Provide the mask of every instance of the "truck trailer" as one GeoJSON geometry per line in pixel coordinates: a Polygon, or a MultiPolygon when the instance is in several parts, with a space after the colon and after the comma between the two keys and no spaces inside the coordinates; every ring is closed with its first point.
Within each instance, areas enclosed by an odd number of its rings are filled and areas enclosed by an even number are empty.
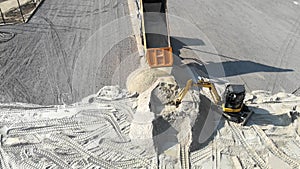
{"type": "Polygon", "coordinates": [[[173,65],[173,60],[172,49],[170,40],[169,25],[167,11],[167,0],[140,0],[140,7],[142,19],[142,37],[147,61],[150,67],[167,67],[173,65]]]}

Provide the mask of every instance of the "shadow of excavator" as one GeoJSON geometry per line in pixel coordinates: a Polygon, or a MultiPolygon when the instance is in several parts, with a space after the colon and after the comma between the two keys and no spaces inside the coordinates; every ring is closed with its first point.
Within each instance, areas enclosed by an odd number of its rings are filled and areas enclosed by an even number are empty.
{"type": "Polygon", "coordinates": [[[290,112],[288,112],[281,114],[273,114],[267,110],[262,108],[254,107],[249,106],[249,107],[254,113],[249,120],[247,124],[247,126],[256,125],[265,126],[269,125],[280,126],[287,126],[291,124],[292,122],[292,118],[287,114],[290,112]]]}
{"type": "Polygon", "coordinates": [[[287,69],[275,67],[248,60],[240,60],[240,59],[225,55],[192,48],[190,46],[203,46],[206,44],[200,39],[187,38],[179,37],[171,37],[171,42],[173,50],[173,54],[177,56],[182,60],[190,60],[193,61],[187,64],[196,75],[199,75],[204,77],[208,77],[208,74],[212,77],[218,78],[223,77],[237,76],[239,75],[252,73],[259,72],[290,72],[294,70],[290,69],[287,69]],[[213,62],[203,63],[201,60],[201,56],[199,56],[199,52],[201,53],[219,57],[224,60],[225,59],[228,61],[220,62],[213,62]],[[181,52],[180,52],[182,48],[190,49],[189,56],[182,56],[181,52]],[[212,71],[208,72],[207,70],[214,70],[214,68],[221,68],[225,71],[221,73],[216,71],[216,72],[212,71]]]}
{"type": "Polygon", "coordinates": [[[235,76],[258,72],[290,72],[294,70],[290,69],[287,69],[279,68],[251,61],[245,60],[240,60],[236,61],[230,61],[220,62],[214,63],[216,62],[210,62],[206,64],[196,63],[194,62],[186,64],[197,74],[208,78],[208,74],[210,75],[209,76],[217,78],[235,76]],[[207,70],[213,70],[213,68],[217,68],[215,67],[219,67],[223,68],[224,72],[221,73],[217,72],[211,71],[208,73],[207,70]]]}

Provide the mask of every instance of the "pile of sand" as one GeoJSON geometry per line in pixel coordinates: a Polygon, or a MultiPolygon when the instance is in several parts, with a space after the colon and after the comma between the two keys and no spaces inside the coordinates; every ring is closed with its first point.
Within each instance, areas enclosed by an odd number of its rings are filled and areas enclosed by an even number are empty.
{"type": "Polygon", "coordinates": [[[157,80],[158,78],[163,77],[168,77],[169,75],[168,73],[162,70],[153,68],[142,68],[138,69],[132,73],[131,73],[127,79],[127,81],[126,86],[129,92],[136,92],[141,93],[145,91],[151,87],[157,80]]]}

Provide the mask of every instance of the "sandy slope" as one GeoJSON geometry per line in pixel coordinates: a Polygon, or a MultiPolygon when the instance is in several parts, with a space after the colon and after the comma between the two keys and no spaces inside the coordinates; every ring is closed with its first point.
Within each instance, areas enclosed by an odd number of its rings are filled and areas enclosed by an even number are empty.
{"type": "Polygon", "coordinates": [[[293,95],[281,93],[273,96],[264,91],[255,91],[247,97],[246,102],[255,113],[246,126],[241,126],[235,123],[229,122],[222,118],[217,121],[209,116],[219,115],[209,103],[202,97],[199,104],[196,91],[189,96],[190,100],[185,100],[178,110],[166,106],[162,109],[165,95],[160,90],[166,90],[166,88],[154,88],[138,96],[129,94],[124,90],[114,86],[106,86],[95,95],[89,96],[81,102],[71,105],[44,107],[26,104],[0,104],[1,113],[0,134],[1,138],[0,155],[0,164],[2,168],[34,167],[39,168],[55,167],[70,168],[96,167],[109,168],[139,167],[150,168],[156,167],[185,168],[207,167],[212,168],[296,168],[300,167],[299,124],[299,111],[293,122],[289,110],[295,105],[300,106],[300,98],[293,95]],[[201,124],[197,123],[197,119],[205,123],[215,123],[218,127],[214,130],[209,131],[201,124]],[[148,108],[144,107],[147,96],[152,106],[148,108]],[[146,120],[152,114],[154,118],[149,124],[140,119],[146,120]],[[137,116],[140,120],[136,121],[137,116]]]}

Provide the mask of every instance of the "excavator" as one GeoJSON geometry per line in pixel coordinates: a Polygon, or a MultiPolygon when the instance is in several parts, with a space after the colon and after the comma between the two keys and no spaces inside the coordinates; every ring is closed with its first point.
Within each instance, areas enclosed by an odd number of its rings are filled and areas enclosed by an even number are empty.
{"type": "Polygon", "coordinates": [[[249,110],[247,106],[242,102],[244,102],[245,94],[245,89],[244,85],[236,84],[231,84],[227,85],[224,93],[222,99],[221,97],[218,93],[214,84],[209,79],[201,77],[199,77],[197,82],[195,84],[192,79],[188,80],[185,87],[181,90],[173,101],[171,101],[171,104],[176,106],[177,107],[180,105],[183,99],[192,86],[207,88],[209,89],[210,93],[215,104],[222,108],[223,115],[224,117],[229,120],[234,122],[239,123],[242,125],[246,125],[247,122],[253,113],[253,111],[249,110]]]}

